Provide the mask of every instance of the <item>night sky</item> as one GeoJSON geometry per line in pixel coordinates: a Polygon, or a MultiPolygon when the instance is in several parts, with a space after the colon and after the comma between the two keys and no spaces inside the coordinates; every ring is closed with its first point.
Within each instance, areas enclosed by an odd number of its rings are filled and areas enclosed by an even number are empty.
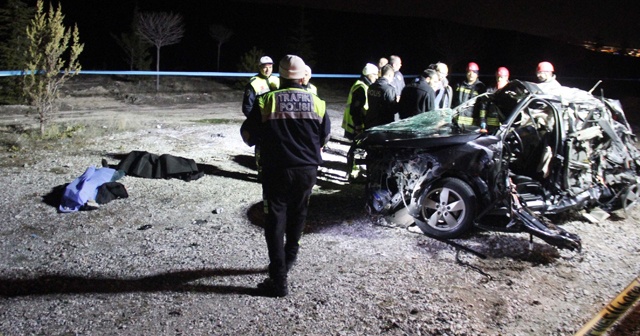
{"type": "MultiPolygon", "coordinates": [[[[596,79],[619,78],[640,78],[640,59],[628,57],[598,54],[565,42],[593,36],[594,23],[592,13],[599,8],[584,5],[572,12],[573,8],[565,4],[558,8],[544,7],[549,1],[535,2],[530,9],[510,4],[494,10],[502,1],[487,1],[485,7],[472,8],[465,2],[456,1],[427,10],[429,1],[386,1],[382,0],[324,1],[270,1],[118,0],[61,0],[66,25],[78,24],[85,50],[80,58],[84,70],[128,70],[123,54],[111,35],[129,31],[135,4],[142,11],[181,13],[185,19],[186,31],[181,43],[161,48],[161,71],[215,71],[217,42],[207,34],[210,24],[224,25],[234,31],[234,35],[222,47],[220,71],[236,71],[239,57],[254,46],[276,59],[296,51],[286,49],[287,39],[299,24],[302,12],[313,39],[313,48],[317,54],[314,73],[357,73],[366,62],[376,62],[379,57],[397,54],[403,58],[403,74],[415,74],[436,61],[449,63],[451,75],[461,74],[469,61],[480,63],[481,75],[488,82],[497,67],[508,66],[513,76],[532,80],[536,64],[543,59],[554,63],[559,77],[582,79],[595,83],[596,79]],[[562,14],[563,26],[546,13],[562,14]],[[529,11],[530,17],[521,16],[529,11]],[[392,4],[404,4],[386,8],[392,4]]],[[[634,41],[640,27],[629,17],[611,18],[613,10],[603,10],[598,16],[609,21],[610,29],[597,36],[601,41],[611,41],[622,35],[626,41],[634,41]]]]}

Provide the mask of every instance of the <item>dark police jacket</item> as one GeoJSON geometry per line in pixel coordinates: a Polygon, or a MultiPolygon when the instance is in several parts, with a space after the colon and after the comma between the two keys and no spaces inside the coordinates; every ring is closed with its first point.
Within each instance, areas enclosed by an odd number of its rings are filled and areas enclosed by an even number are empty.
{"type": "Polygon", "coordinates": [[[314,94],[305,90],[299,85],[268,92],[258,97],[256,103],[241,128],[243,139],[248,145],[259,144],[261,148],[261,161],[263,168],[284,168],[308,166],[317,166],[322,164],[321,149],[329,139],[331,127],[330,120],[326,111],[326,105],[324,101],[314,94]]]}
{"type": "Polygon", "coordinates": [[[396,90],[394,86],[392,86],[386,78],[381,77],[369,87],[367,93],[369,108],[364,119],[364,125],[365,129],[380,125],[383,125],[394,121],[394,116],[397,111],[396,90]]]}

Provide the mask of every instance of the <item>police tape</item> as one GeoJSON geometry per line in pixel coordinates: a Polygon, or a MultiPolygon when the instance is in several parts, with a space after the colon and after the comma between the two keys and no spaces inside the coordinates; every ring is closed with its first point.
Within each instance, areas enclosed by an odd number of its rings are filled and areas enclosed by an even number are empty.
{"type": "MultiPolygon", "coordinates": [[[[257,73],[227,72],[196,72],[174,71],[105,71],[81,70],[78,75],[116,75],[139,76],[180,76],[203,77],[243,77],[248,78],[253,76],[257,73]]],[[[361,75],[353,74],[313,74],[313,78],[359,78],[361,75]]],[[[0,77],[17,76],[21,76],[25,74],[25,72],[17,70],[11,71],[0,71],[0,77]]],[[[278,76],[275,72],[274,76],[278,76]]]]}
{"type": "Polygon", "coordinates": [[[637,302],[640,297],[640,276],[635,279],[613,300],[604,308],[591,320],[580,329],[574,336],[592,336],[601,335],[622,316],[637,302]]]}

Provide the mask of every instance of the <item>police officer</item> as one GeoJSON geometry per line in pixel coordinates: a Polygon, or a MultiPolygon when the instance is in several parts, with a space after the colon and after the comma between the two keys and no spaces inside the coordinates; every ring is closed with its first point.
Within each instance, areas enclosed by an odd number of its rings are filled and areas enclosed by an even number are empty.
{"type": "Polygon", "coordinates": [[[362,132],[364,125],[364,118],[368,109],[367,91],[370,85],[378,79],[378,69],[373,63],[367,63],[363,69],[360,77],[352,86],[349,92],[347,103],[343,116],[342,128],[344,129],[344,137],[350,140],[354,140],[355,136],[362,132]]]}
{"type": "Polygon", "coordinates": [[[272,90],[278,89],[279,85],[279,78],[272,76],[273,62],[269,56],[262,56],[259,61],[259,74],[250,78],[249,82],[245,87],[245,92],[242,105],[242,111],[245,116],[248,116],[254,104],[254,102],[257,96],[272,90]]]}
{"type": "Polygon", "coordinates": [[[401,93],[405,86],[405,82],[403,74],[399,71],[402,66],[402,62],[400,57],[396,55],[391,55],[389,59],[389,64],[393,66],[394,74],[393,80],[391,83],[396,89],[397,97],[396,101],[399,101],[399,96],[400,98],[401,93]]]}
{"type": "Polygon", "coordinates": [[[263,177],[262,181],[265,216],[265,234],[270,262],[269,267],[269,278],[257,286],[265,295],[277,297],[288,295],[287,274],[297,259],[299,244],[306,218],[311,191],[316,182],[318,166],[322,163],[321,150],[330,137],[330,123],[324,101],[302,87],[305,68],[305,63],[299,56],[287,55],[279,62],[279,71],[281,79],[281,89],[261,95],[241,129],[243,140],[250,145],[256,143],[262,144],[263,177]]]}
{"type": "Polygon", "coordinates": [[[393,68],[389,63],[381,69],[382,76],[368,88],[367,95],[369,108],[364,119],[364,126],[365,130],[375,126],[386,124],[394,121],[395,115],[397,112],[397,98],[398,94],[394,86],[391,84],[394,78],[395,73],[393,68]]]}
{"type": "MultiPolygon", "coordinates": [[[[273,60],[268,56],[262,56],[259,61],[259,74],[251,78],[245,88],[245,92],[242,105],[242,111],[245,116],[248,116],[254,105],[257,96],[278,88],[280,84],[278,77],[272,76],[273,64],[273,60]]],[[[257,144],[254,149],[255,160],[258,180],[260,180],[262,175],[261,160],[261,149],[259,144],[257,144]]]]}

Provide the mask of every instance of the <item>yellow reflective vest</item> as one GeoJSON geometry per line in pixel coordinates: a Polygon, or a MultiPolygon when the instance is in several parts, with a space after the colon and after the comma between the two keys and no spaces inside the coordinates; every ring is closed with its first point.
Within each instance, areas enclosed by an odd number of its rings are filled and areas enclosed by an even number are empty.
{"type": "MultiPolygon", "coordinates": [[[[355,126],[353,121],[353,117],[351,111],[351,106],[353,97],[353,93],[357,90],[361,88],[365,91],[365,103],[363,107],[364,115],[368,109],[368,102],[367,91],[370,86],[359,78],[352,86],[349,93],[347,103],[343,117],[342,128],[347,132],[353,134],[355,133],[355,126]]],[[[360,124],[359,127],[364,128],[364,124],[360,124]]],[[[361,119],[364,120],[364,118],[361,119]]]]}
{"type": "Polygon", "coordinates": [[[265,79],[259,76],[253,76],[250,80],[250,84],[254,90],[256,96],[265,93],[269,91],[277,90],[280,86],[280,82],[278,77],[271,76],[265,79]]]}

